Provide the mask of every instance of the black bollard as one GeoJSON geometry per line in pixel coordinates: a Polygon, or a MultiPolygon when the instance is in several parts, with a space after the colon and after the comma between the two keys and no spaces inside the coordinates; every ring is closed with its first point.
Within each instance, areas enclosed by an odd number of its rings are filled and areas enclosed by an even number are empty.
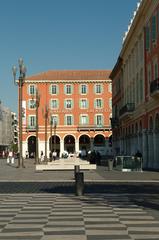
{"type": "Polygon", "coordinates": [[[80,166],[79,165],[75,165],[74,168],[74,179],[76,179],[76,173],[80,172],[80,166]]]}
{"type": "Polygon", "coordinates": [[[75,194],[78,196],[82,196],[84,193],[84,176],[83,172],[78,172],[76,173],[75,182],[75,194]]]}

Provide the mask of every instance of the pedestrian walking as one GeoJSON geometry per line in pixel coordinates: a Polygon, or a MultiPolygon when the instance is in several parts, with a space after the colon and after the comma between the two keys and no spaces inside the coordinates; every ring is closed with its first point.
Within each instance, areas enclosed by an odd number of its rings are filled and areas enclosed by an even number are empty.
{"type": "Polygon", "coordinates": [[[53,160],[55,161],[56,160],[57,152],[55,151],[54,150],[52,156],[53,154],[53,160]]]}
{"type": "Polygon", "coordinates": [[[44,156],[43,151],[41,151],[40,158],[41,162],[45,161],[44,160],[44,156]]]}
{"type": "Polygon", "coordinates": [[[25,158],[28,159],[29,157],[29,152],[27,150],[25,153],[25,158]]]}
{"type": "Polygon", "coordinates": [[[9,151],[7,159],[7,164],[14,163],[13,158],[13,152],[11,151],[9,151]]]}
{"type": "Polygon", "coordinates": [[[49,155],[50,163],[52,160],[52,151],[50,151],[49,155]]]}

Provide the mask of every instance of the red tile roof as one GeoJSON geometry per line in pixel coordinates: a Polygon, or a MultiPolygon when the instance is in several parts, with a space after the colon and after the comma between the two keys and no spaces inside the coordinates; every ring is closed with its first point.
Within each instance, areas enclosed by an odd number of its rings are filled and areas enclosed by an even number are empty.
{"type": "Polygon", "coordinates": [[[43,72],[32,76],[28,76],[27,75],[26,80],[106,80],[110,79],[109,76],[111,72],[111,70],[50,70],[45,72],[43,72]]]}

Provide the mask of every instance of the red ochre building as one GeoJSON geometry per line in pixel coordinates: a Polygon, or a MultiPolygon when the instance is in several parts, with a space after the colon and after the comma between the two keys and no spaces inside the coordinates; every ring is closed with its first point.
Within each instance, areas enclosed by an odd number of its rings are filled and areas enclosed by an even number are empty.
{"type": "Polygon", "coordinates": [[[23,87],[23,99],[22,103],[23,109],[23,132],[22,137],[23,155],[25,158],[25,152],[28,151],[30,155],[36,151],[36,90],[38,90],[40,97],[40,104],[38,110],[38,120],[39,132],[38,136],[39,156],[41,151],[45,152],[45,132],[47,135],[47,157],[49,157],[50,150],[56,150],[60,158],[65,150],[71,153],[77,153],[84,148],[87,151],[92,150],[99,151],[103,155],[111,154],[111,146],[110,142],[111,130],[111,126],[110,121],[112,109],[112,85],[109,76],[112,71],[106,70],[81,70],[76,71],[68,70],[50,70],[52,71],[43,72],[26,78],[23,87]],[[48,110],[47,131],[45,131],[45,111],[47,105],[48,110]],[[53,130],[51,130],[51,120],[53,123],[53,130]],[[56,120],[56,126],[54,124],[56,120]]]}

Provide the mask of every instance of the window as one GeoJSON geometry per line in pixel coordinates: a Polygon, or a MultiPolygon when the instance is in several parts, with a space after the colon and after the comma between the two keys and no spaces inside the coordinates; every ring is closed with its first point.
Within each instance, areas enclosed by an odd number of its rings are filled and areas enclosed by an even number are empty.
{"type": "Polygon", "coordinates": [[[100,84],[96,84],[95,87],[95,93],[97,94],[101,94],[102,92],[102,85],[100,84]]]}
{"type": "Polygon", "coordinates": [[[29,126],[30,127],[35,127],[36,125],[36,116],[32,115],[29,115],[29,120],[28,118],[29,122],[28,120],[29,126]]]}
{"type": "Polygon", "coordinates": [[[95,108],[102,108],[102,99],[95,99],[95,108]]]}
{"type": "Polygon", "coordinates": [[[143,100],[143,69],[141,69],[140,74],[140,94],[139,92],[140,98],[140,102],[144,101],[143,100]]]}
{"type": "Polygon", "coordinates": [[[56,99],[51,99],[51,109],[57,109],[58,107],[58,100],[56,99]]]}
{"type": "Polygon", "coordinates": [[[52,125],[54,126],[55,122],[57,124],[59,124],[58,117],[57,115],[52,115],[51,118],[52,125]]]}
{"type": "Polygon", "coordinates": [[[56,84],[52,84],[54,85],[51,85],[51,94],[55,95],[56,94],[58,93],[58,86],[56,84]]]}
{"type": "Polygon", "coordinates": [[[72,94],[72,85],[68,84],[66,85],[65,86],[65,94],[72,94]]]}
{"type": "Polygon", "coordinates": [[[35,85],[29,85],[29,95],[35,95],[36,94],[36,90],[35,85]]]}
{"type": "Polygon", "coordinates": [[[96,115],[96,125],[102,125],[103,123],[103,116],[101,115],[96,115]]]}
{"type": "Polygon", "coordinates": [[[72,100],[71,99],[67,99],[66,101],[65,99],[65,108],[70,109],[72,108],[72,100]]]}
{"type": "Polygon", "coordinates": [[[29,109],[35,109],[36,105],[36,100],[32,99],[30,99],[28,104],[30,105],[28,105],[29,109]]]}
{"type": "Polygon", "coordinates": [[[152,32],[151,34],[152,36],[152,41],[155,42],[156,40],[156,32],[157,28],[155,27],[157,27],[156,20],[156,16],[153,16],[152,19],[152,27],[151,25],[152,29],[151,28],[152,32]]]}
{"type": "Polygon", "coordinates": [[[150,30],[148,25],[146,28],[146,50],[148,51],[150,48],[150,30]]]}
{"type": "Polygon", "coordinates": [[[87,85],[83,84],[79,87],[81,87],[81,94],[87,94],[87,85]]]}
{"type": "Polygon", "coordinates": [[[87,99],[81,99],[80,102],[80,108],[82,109],[86,109],[88,107],[88,103],[87,99]]]}
{"type": "Polygon", "coordinates": [[[112,98],[109,98],[109,108],[112,109],[112,98]]]}
{"type": "Polygon", "coordinates": [[[112,83],[109,83],[108,90],[111,94],[112,91],[112,83]]]}
{"type": "Polygon", "coordinates": [[[148,83],[150,83],[152,79],[151,66],[151,64],[149,64],[147,68],[148,69],[147,74],[148,83]]]}
{"type": "Polygon", "coordinates": [[[155,81],[158,77],[158,63],[157,58],[156,58],[153,63],[153,65],[154,71],[153,69],[154,73],[154,79],[155,81]]]}
{"type": "Polygon", "coordinates": [[[71,115],[66,115],[66,125],[73,125],[73,116],[71,115]]]}
{"type": "Polygon", "coordinates": [[[88,124],[88,116],[86,115],[81,115],[80,118],[80,124],[82,124],[83,125],[88,124]]]}

